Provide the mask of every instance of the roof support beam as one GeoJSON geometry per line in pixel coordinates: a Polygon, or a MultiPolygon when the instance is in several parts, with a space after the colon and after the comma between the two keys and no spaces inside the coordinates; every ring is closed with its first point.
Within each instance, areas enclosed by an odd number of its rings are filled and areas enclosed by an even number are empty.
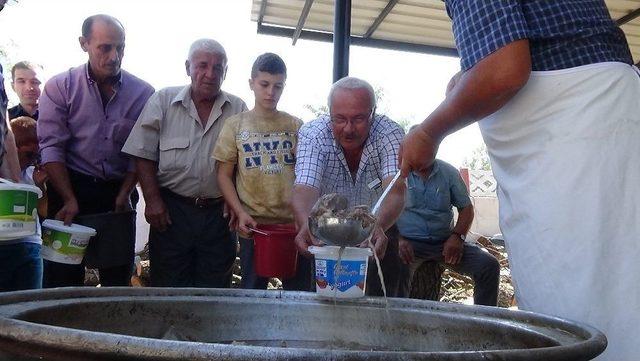
{"type": "Polygon", "coordinates": [[[347,76],[349,72],[349,52],[351,36],[351,0],[335,0],[333,42],[334,47],[333,60],[333,82],[347,76]]]}
{"type": "Polygon", "coordinates": [[[400,0],[389,0],[386,6],[385,7],[376,19],[363,36],[365,38],[370,38],[371,36],[377,29],[393,8],[398,2],[400,0]]]}
{"type": "MultiPolygon", "coordinates": [[[[452,48],[392,41],[371,38],[367,39],[360,37],[355,37],[351,36],[349,41],[352,45],[390,50],[405,51],[417,53],[437,55],[441,56],[458,57],[457,50],[452,48]]],[[[266,25],[259,25],[257,29],[258,34],[291,38],[294,31],[294,28],[289,28],[266,25]]],[[[303,30],[298,38],[307,40],[327,42],[332,42],[333,38],[331,33],[314,31],[303,30]]]]}
{"type": "Polygon", "coordinates": [[[262,24],[266,10],[267,2],[267,0],[262,0],[261,2],[261,6],[260,8],[257,22],[259,26],[262,24]]]}
{"type": "Polygon", "coordinates": [[[298,39],[303,28],[309,13],[314,0],[305,0],[305,4],[304,5],[297,24],[293,37],[292,45],[295,45],[298,39]]]}
{"type": "Polygon", "coordinates": [[[617,25],[620,26],[625,24],[635,19],[640,16],[640,8],[634,10],[628,14],[616,20],[617,25]]]}

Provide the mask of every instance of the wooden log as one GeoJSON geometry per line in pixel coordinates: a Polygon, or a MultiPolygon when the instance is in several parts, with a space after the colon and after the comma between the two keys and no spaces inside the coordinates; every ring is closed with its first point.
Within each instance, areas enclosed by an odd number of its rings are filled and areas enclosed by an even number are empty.
{"type": "Polygon", "coordinates": [[[434,300],[435,301],[439,300],[439,298],[441,287],[441,279],[444,268],[437,262],[423,262],[416,271],[411,281],[410,297],[416,299],[434,300]]]}

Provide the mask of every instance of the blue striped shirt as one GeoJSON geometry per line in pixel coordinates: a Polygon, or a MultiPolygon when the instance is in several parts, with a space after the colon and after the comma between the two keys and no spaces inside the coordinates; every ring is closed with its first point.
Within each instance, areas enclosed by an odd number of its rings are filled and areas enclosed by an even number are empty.
{"type": "Polygon", "coordinates": [[[461,68],[466,71],[479,61],[500,48],[516,40],[529,39],[532,64],[532,70],[542,71],[568,68],[595,63],[612,61],[632,64],[632,57],[624,34],[611,18],[603,0],[445,0],[447,11],[453,22],[453,32],[461,60],[461,68]]]}

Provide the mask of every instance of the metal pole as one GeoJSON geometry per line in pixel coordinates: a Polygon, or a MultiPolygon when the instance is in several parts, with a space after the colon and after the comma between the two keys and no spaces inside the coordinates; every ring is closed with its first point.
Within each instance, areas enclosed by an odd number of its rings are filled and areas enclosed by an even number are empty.
{"type": "Polygon", "coordinates": [[[349,71],[349,55],[351,15],[351,0],[335,0],[334,25],[334,35],[333,39],[334,47],[334,55],[333,80],[334,82],[348,75],[349,71]]]}

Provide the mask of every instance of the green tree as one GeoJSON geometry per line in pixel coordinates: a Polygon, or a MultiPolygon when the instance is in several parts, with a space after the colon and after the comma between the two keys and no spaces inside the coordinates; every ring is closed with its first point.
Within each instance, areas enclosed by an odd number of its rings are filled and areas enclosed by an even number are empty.
{"type": "Polygon", "coordinates": [[[491,171],[491,165],[488,154],[487,149],[485,143],[473,150],[472,155],[466,158],[463,162],[463,166],[469,169],[474,170],[482,170],[491,171]]]}

